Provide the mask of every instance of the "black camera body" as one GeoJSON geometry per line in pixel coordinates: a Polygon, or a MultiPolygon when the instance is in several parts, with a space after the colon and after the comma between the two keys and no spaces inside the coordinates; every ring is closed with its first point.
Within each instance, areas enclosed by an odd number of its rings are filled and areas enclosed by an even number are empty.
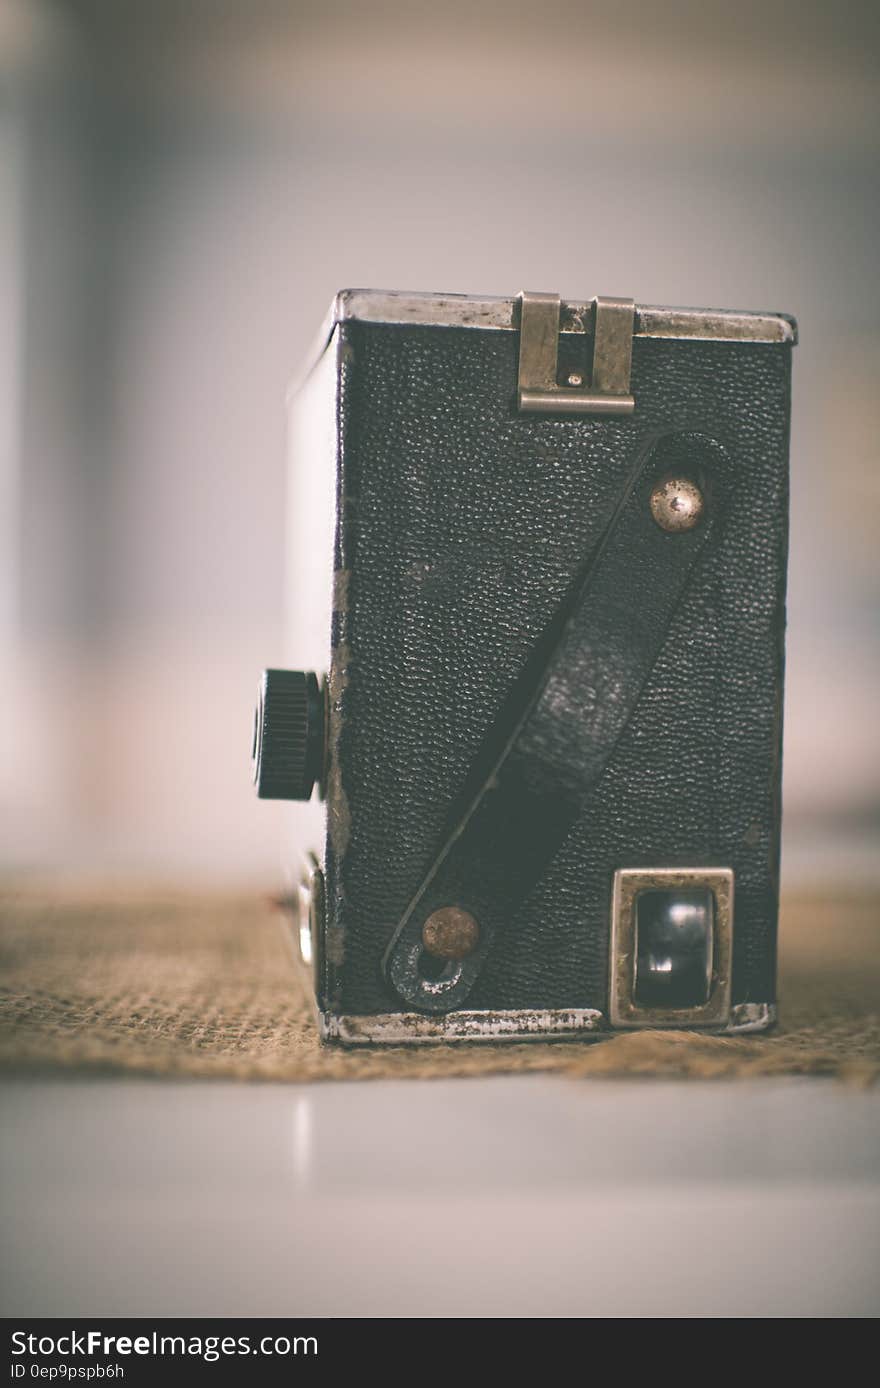
{"type": "Polygon", "coordinates": [[[325,799],[325,840],[307,875],[298,939],[313,976],[322,1037],[345,1044],[598,1035],[610,1028],[655,1026],[755,1032],[773,1023],[775,1000],[791,352],[796,326],[786,315],[646,308],[616,298],[569,304],[544,293],[505,299],[350,291],[338,295],[314,365],[291,400],[293,543],[291,590],[309,595],[300,656],[328,677],[276,670],[265,672],[254,740],[258,793],[302,800],[319,784],[325,799]]]}

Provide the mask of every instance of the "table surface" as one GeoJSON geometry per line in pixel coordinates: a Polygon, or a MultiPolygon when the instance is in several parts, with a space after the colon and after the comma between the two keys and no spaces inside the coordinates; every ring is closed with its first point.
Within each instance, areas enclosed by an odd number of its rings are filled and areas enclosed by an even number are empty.
{"type": "Polygon", "coordinates": [[[880,1093],[812,1079],[724,1082],[576,1081],[544,1075],[466,1080],[281,1085],[87,1079],[6,1080],[2,1087],[4,1315],[257,1315],[868,1316],[880,1311],[880,1093]]]}

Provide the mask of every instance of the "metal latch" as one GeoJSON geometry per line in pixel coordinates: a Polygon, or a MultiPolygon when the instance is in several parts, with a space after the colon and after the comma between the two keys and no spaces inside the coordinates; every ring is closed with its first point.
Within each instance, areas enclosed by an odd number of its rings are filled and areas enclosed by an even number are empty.
{"type": "Polygon", "coordinates": [[[559,295],[521,292],[520,297],[520,341],[517,400],[520,411],[572,414],[627,415],[634,411],[634,399],[630,393],[630,382],[635,306],[632,300],[596,297],[593,301],[593,354],[590,388],[571,375],[568,384],[560,385],[557,378],[561,301],[559,295]]]}

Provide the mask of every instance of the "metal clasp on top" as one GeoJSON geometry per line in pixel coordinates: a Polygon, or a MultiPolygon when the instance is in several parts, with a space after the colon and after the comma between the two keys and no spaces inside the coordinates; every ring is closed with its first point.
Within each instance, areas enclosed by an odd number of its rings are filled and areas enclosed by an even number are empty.
{"type": "Polygon", "coordinates": [[[521,412],[569,414],[628,415],[634,411],[634,399],[630,392],[632,345],[636,305],[630,300],[597,297],[593,301],[593,355],[590,387],[576,380],[562,386],[557,381],[561,301],[559,295],[521,292],[520,297],[520,341],[517,404],[521,412]]]}

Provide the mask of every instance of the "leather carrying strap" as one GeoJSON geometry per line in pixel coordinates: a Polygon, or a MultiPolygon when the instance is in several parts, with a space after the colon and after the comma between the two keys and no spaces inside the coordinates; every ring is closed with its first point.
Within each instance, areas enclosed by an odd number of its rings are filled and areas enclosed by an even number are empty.
{"type": "Polygon", "coordinates": [[[533,660],[486,743],[443,844],[395,930],[383,961],[386,977],[406,1005],[426,1012],[445,1012],[462,1006],[472,989],[494,941],[538,880],[573,826],[584,813],[660,653],[690,573],[719,527],[721,502],[718,446],[696,434],[668,434],[652,440],[641,452],[600,541],[562,605],[533,660]],[[479,923],[478,944],[465,958],[426,969],[421,930],[429,914],[449,905],[463,909],[479,923]],[[690,477],[702,490],[706,503],[701,522],[690,531],[666,532],[653,520],[649,500],[656,481],[670,472],[690,477]]]}

